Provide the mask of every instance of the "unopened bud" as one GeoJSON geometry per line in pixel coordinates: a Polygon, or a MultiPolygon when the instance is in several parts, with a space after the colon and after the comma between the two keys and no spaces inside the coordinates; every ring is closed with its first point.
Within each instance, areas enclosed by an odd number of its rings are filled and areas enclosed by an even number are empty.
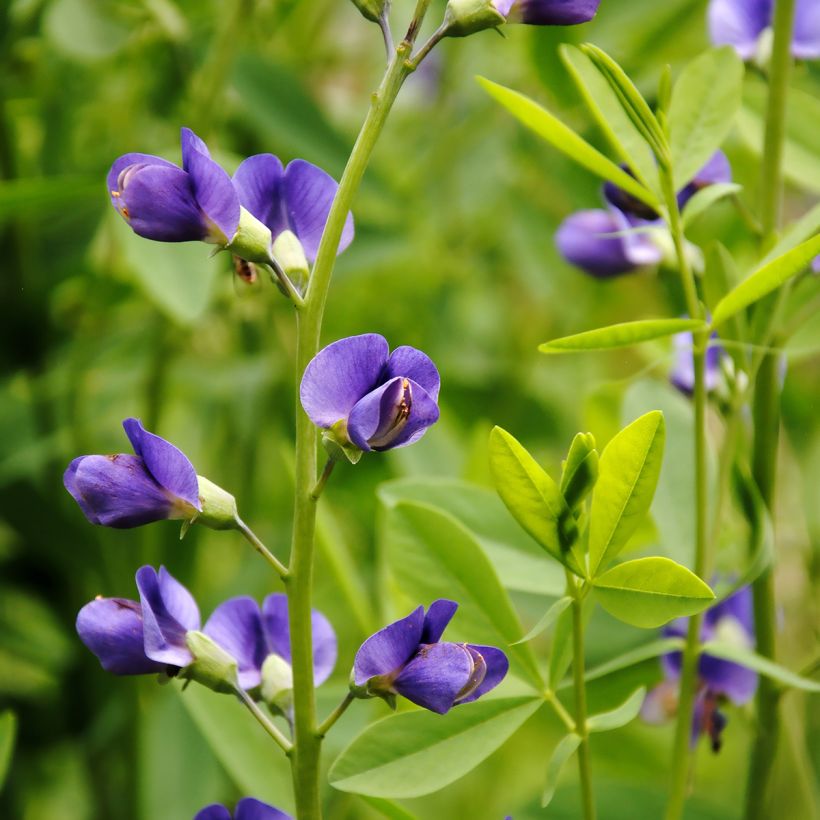
{"type": "Polygon", "coordinates": [[[309,264],[304,252],[303,246],[294,233],[288,229],[278,235],[271,248],[271,254],[291,281],[299,291],[303,292],[309,277],[309,264]]]}
{"type": "Polygon", "coordinates": [[[293,677],[291,665],[283,658],[276,654],[270,654],[264,661],[261,671],[262,676],[261,691],[262,698],[270,706],[286,714],[292,710],[293,700],[293,677]]]}
{"type": "Polygon", "coordinates": [[[373,22],[379,23],[384,17],[386,13],[388,5],[387,0],[351,0],[365,18],[373,22]]]}
{"type": "Polygon", "coordinates": [[[444,24],[447,36],[462,37],[490,28],[496,28],[506,22],[506,16],[499,11],[495,0],[449,0],[445,11],[444,24]]]}
{"type": "Polygon", "coordinates": [[[237,507],[235,497],[225,490],[202,476],[197,476],[198,482],[198,493],[202,508],[196,517],[195,521],[213,529],[222,530],[235,528],[237,519],[237,507]]]}

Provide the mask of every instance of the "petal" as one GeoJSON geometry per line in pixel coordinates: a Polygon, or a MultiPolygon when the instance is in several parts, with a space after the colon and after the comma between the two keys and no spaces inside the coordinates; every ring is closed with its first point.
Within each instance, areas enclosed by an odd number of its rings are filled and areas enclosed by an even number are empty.
{"type": "Polygon", "coordinates": [[[700,677],[712,691],[726,696],[737,705],[742,705],[750,701],[756,692],[758,680],[757,673],[747,667],[705,654],[700,657],[699,664],[699,673],[700,677]]]}
{"type": "MultiPolygon", "coordinates": [[[[338,185],[332,177],[320,168],[304,160],[298,159],[288,164],[284,177],[285,199],[289,226],[301,242],[306,256],[310,262],[315,260],[321,238],[338,185]]],[[[342,233],[337,253],[343,252],[351,243],[354,233],[352,213],[348,213],[342,233]]]]}
{"type": "MultiPolygon", "coordinates": [[[[204,151],[191,147],[186,154],[183,140],[183,161],[185,169],[188,172],[196,201],[209,223],[209,237],[221,245],[231,241],[239,227],[240,211],[239,196],[227,172],[204,151]]],[[[192,135],[194,139],[200,142],[199,138],[192,135]]]]}
{"type": "Polygon", "coordinates": [[[141,458],[127,453],[107,456],[97,455],[84,456],[73,460],[64,474],[64,484],[91,523],[117,528],[129,528],[172,517],[174,513],[171,500],[150,474],[141,458]]]}
{"type": "Polygon", "coordinates": [[[588,22],[596,15],[601,0],[520,0],[515,5],[523,23],[537,25],[572,25],[588,22]]]}
{"type": "Polygon", "coordinates": [[[556,244],[560,253],[567,261],[593,276],[601,278],[606,278],[634,271],[637,267],[628,257],[621,237],[601,236],[621,230],[620,226],[609,212],[599,209],[580,211],[570,215],[561,225],[555,235],[556,244]]]}
{"type": "MultiPolygon", "coordinates": [[[[608,203],[621,212],[647,220],[651,221],[659,218],[659,214],[651,207],[612,182],[606,181],[602,187],[603,196],[608,203]]],[[[634,175],[627,165],[621,164],[621,169],[634,178],[634,175]]]]}
{"type": "Polygon", "coordinates": [[[815,0],[797,0],[795,11],[795,18],[794,33],[792,45],[792,53],[796,58],[809,60],[820,59],[820,4],[815,0]]]}
{"type": "Polygon", "coordinates": [[[177,242],[202,240],[207,236],[208,226],[198,205],[190,176],[176,166],[153,165],[132,166],[133,170],[125,180],[125,186],[119,198],[114,201],[115,206],[126,219],[134,232],[141,236],[158,241],[177,242]]]}
{"type": "Polygon", "coordinates": [[[235,820],[294,820],[291,816],[267,804],[253,798],[244,798],[237,803],[235,814],[235,820]]]}
{"type": "Polygon", "coordinates": [[[354,662],[354,682],[356,686],[362,686],[372,677],[392,674],[397,672],[417,653],[424,626],[424,609],[420,606],[406,617],[387,626],[368,638],[357,651],[354,662]]]}
{"type": "Polygon", "coordinates": [[[750,586],[744,586],[728,597],[710,608],[707,612],[704,619],[707,624],[713,627],[717,626],[720,620],[727,617],[732,617],[737,621],[750,639],[753,646],[754,636],[754,621],[752,592],[750,586]]]}
{"type": "Polygon", "coordinates": [[[378,385],[378,379],[388,359],[389,348],[386,340],[378,334],[364,334],[342,339],[329,345],[319,352],[308,365],[301,382],[300,395],[302,406],[313,423],[322,428],[328,428],[341,419],[346,419],[356,403],[378,385]]]}
{"type": "Polygon", "coordinates": [[[76,629],[82,641],[97,657],[105,670],[117,675],[133,675],[164,671],[165,665],[151,660],[145,655],[143,639],[143,625],[140,604],[131,600],[116,598],[99,598],[85,605],[80,611],[76,620],[76,629]]]}
{"type": "Polygon", "coordinates": [[[229,811],[225,806],[218,804],[212,804],[202,809],[195,815],[194,820],[231,820],[231,815],[229,811]]]}
{"type": "Polygon", "coordinates": [[[457,697],[469,682],[474,666],[470,653],[464,645],[452,643],[438,643],[423,646],[404,668],[393,684],[394,689],[413,703],[440,714],[446,713],[453,705],[457,697]]]}
{"type": "Polygon", "coordinates": [[[419,439],[429,427],[437,421],[440,413],[437,403],[420,385],[409,379],[395,378],[374,390],[358,402],[350,412],[348,424],[348,435],[355,445],[365,451],[381,451],[409,445],[419,439]]]}
{"type": "Polygon", "coordinates": [[[647,233],[634,229],[644,229],[653,225],[653,222],[620,211],[616,208],[612,208],[610,212],[618,228],[623,234],[620,239],[626,257],[633,265],[638,267],[657,264],[662,260],[663,253],[655,244],[647,233]]]}
{"type": "Polygon", "coordinates": [[[241,205],[270,229],[274,240],[280,233],[288,228],[285,210],[283,182],[284,170],[281,161],[273,154],[261,154],[249,157],[240,164],[233,176],[233,183],[238,193],[241,205]]]}
{"type": "Polygon", "coordinates": [[[771,24],[773,0],[712,0],[708,10],[708,22],[711,41],[718,45],[731,45],[744,60],[749,60],[756,56],[758,40],[761,33],[771,24]]]}
{"type": "Polygon", "coordinates": [[[384,380],[395,377],[406,377],[419,384],[434,400],[438,399],[440,384],[440,378],[438,370],[432,360],[424,353],[410,346],[400,346],[391,353],[385,369],[384,380]]]}
{"type": "Polygon", "coordinates": [[[138,165],[148,166],[153,165],[176,168],[179,170],[176,165],[160,157],[148,154],[132,152],[118,157],[111,166],[106,179],[107,188],[113,205],[117,207],[118,194],[121,194],[120,174],[131,166],[138,165]]]}
{"type": "Polygon", "coordinates": [[[486,665],[486,671],[483,680],[473,692],[459,700],[460,704],[474,701],[500,684],[508,672],[509,662],[505,653],[497,647],[477,645],[468,645],[469,649],[479,652],[486,665]]]}
{"type": "Polygon", "coordinates": [[[642,704],[640,714],[643,721],[649,724],[659,725],[665,723],[673,717],[677,712],[679,697],[679,686],[677,682],[670,680],[664,680],[648,692],[642,704]]]}
{"type": "Polygon", "coordinates": [[[197,510],[201,510],[198,492],[198,481],[195,469],[184,453],[172,444],[159,436],[145,430],[138,419],[130,418],[123,421],[123,426],[136,454],[144,460],[146,466],[155,480],[170,493],[182,500],[197,510]]]}
{"type": "Polygon", "coordinates": [[[191,662],[192,658],[185,641],[187,631],[199,629],[200,623],[198,608],[191,594],[161,566],[159,576],[151,566],[144,566],[137,571],[136,580],[140,596],[144,626],[145,654],[150,658],[160,662],[182,667],[191,662]]]}
{"type": "Polygon", "coordinates": [[[320,612],[313,610],[312,615],[313,646],[314,684],[317,686],[324,682],[331,674],[335,666],[337,658],[337,641],[335,631],[326,617],[320,612]]]}
{"type": "Polygon", "coordinates": [[[689,200],[700,190],[713,184],[726,183],[732,181],[732,170],[728,159],[722,151],[717,150],[707,162],[695,175],[692,179],[677,195],[679,209],[683,210],[689,200]]]}
{"type": "Polygon", "coordinates": [[[202,630],[237,661],[239,685],[244,689],[251,689],[261,683],[261,667],[268,652],[264,634],[259,606],[253,598],[246,596],[240,596],[228,600],[219,605],[210,616],[202,630]]]}
{"type": "Polygon", "coordinates": [[[430,644],[438,642],[447,626],[452,619],[459,606],[456,602],[446,599],[439,599],[430,604],[424,619],[423,631],[419,643],[430,644]]]}

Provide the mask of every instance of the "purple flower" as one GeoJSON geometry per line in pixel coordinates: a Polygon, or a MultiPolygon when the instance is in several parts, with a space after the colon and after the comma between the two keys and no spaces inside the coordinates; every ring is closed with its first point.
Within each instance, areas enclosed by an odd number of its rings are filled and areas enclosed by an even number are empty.
{"type": "Polygon", "coordinates": [[[352,686],[355,693],[363,697],[378,696],[388,699],[399,694],[416,704],[439,714],[444,714],[453,706],[476,700],[499,684],[508,672],[508,661],[505,654],[495,647],[445,642],[438,641],[456,611],[458,604],[441,598],[431,604],[426,614],[421,606],[404,618],[382,629],[364,642],[355,656],[352,686]]]}
{"type": "Polygon", "coordinates": [[[132,675],[164,672],[173,675],[194,660],[185,640],[187,632],[200,629],[200,614],[195,601],[188,590],[161,567],[158,574],[151,566],[143,566],[135,573],[140,599],[139,603],[128,599],[99,597],[87,604],[80,610],[76,622],[76,629],[82,641],[97,657],[105,670],[117,675],[132,675]]]}
{"type": "Polygon", "coordinates": [[[699,191],[713,184],[727,183],[732,181],[732,170],[728,159],[722,151],[717,150],[703,167],[699,170],[688,184],[677,193],[678,206],[681,212],[692,197],[699,191]]]}
{"type": "Polygon", "coordinates": [[[495,8],[510,22],[518,22],[534,25],[548,25],[563,26],[580,24],[593,20],[598,10],[601,0],[494,0],[495,8]]]}
{"type": "Polygon", "coordinates": [[[145,430],[138,419],[130,418],[122,422],[135,454],[99,455],[80,456],[71,462],[64,474],[64,485],[77,502],[90,523],[117,528],[129,528],[164,519],[193,519],[202,509],[198,491],[197,473],[191,463],[179,449],[162,438],[145,430]]]}
{"type": "Polygon", "coordinates": [[[438,398],[440,379],[435,365],[423,352],[408,346],[401,346],[390,353],[387,341],[379,334],[366,334],[338,340],[321,350],[307,366],[300,387],[301,404],[312,422],[322,429],[333,429],[343,441],[349,440],[362,451],[380,451],[408,445],[418,440],[439,417],[438,398]]]}
{"type": "MultiPolygon", "coordinates": [[[[292,161],[285,168],[277,157],[271,154],[262,154],[249,157],[240,164],[233,177],[233,183],[243,207],[270,229],[273,244],[286,231],[291,232],[298,240],[308,261],[314,261],[329,212],[338,187],[336,181],[320,168],[304,160],[298,159],[292,161]]],[[[338,252],[345,250],[354,238],[353,214],[348,214],[340,241],[338,252]]]]}
{"type": "Polygon", "coordinates": [[[271,820],[294,820],[291,816],[274,807],[253,798],[244,798],[237,803],[234,815],[222,804],[213,804],[204,808],[197,813],[193,820],[233,820],[271,820]]]}
{"type": "MultiPolygon", "coordinates": [[[[712,0],[708,10],[708,21],[712,43],[731,45],[743,60],[752,60],[760,56],[761,36],[772,26],[774,4],[773,0],[712,0]]],[[[815,0],[796,0],[794,30],[792,40],[792,53],[795,58],[811,60],[820,58],[820,4],[815,0]]]]}
{"type": "MultiPolygon", "coordinates": [[[[692,743],[703,733],[709,735],[714,751],[718,751],[721,744],[721,733],[727,722],[726,718],[719,708],[726,700],[736,705],[742,705],[750,701],[757,688],[757,673],[747,667],[703,653],[699,658],[698,683],[692,729],[692,743]]],[[[755,644],[751,589],[744,587],[705,612],[700,634],[701,641],[717,640],[751,649],[755,644]]],[[[666,679],[648,694],[642,708],[642,717],[649,723],[660,723],[677,711],[678,687],[682,660],[680,651],[664,655],[661,661],[666,679]]],[[[686,637],[688,619],[682,618],[669,623],[663,630],[664,637],[686,637]]]]}
{"type": "MultiPolygon", "coordinates": [[[[291,656],[287,595],[278,593],[266,596],[261,609],[254,599],[246,596],[232,598],[219,605],[205,624],[203,632],[237,660],[239,685],[244,689],[249,690],[261,685],[263,675],[262,670],[268,656],[275,655],[290,664],[291,656]]],[[[314,609],[312,614],[314,681],[317,686],[324,682],[330,675],[335,665],[337,654],[337,643],[334,630],[325,616],[314,609]]]]}
{"type": "Polygon", "coordinates": [[[159,157],[140,153],[130,153],[117,158],[107,175],[107,185],[112,204],[138,235],[159,241],[178,242],[199,240],[222,245],[228,244],[237,232],[240,219],[240,200],[227,173],[211,158],[206,144],[188,128],[181,128],[182,168],[159,157]]]}
{"type": "MultiPolygon", "coordinates": [[[[691,396],[694,390],[693,336],[688,331],[674,335],[673,344],[675,351],[675,362],[669,377],[671,384],[686,395],[691,396]]],[[[713,391],[719,384],[721,373],[721,360],[724,355],[724,349],[718,344],[710,341],[705,358],[705,386],[707,391],[713,391]]],[[[710,340],[716,339],[718,334],[712,333],[710,340]]]]}

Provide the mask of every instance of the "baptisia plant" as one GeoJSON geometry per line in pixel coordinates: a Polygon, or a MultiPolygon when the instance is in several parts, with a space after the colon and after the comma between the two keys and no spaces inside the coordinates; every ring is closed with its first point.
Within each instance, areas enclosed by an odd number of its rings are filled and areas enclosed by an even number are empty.
{"type": "Polygon", "coordinates": [[[356,460],[361,451],[381,451],[406,446],[418,440],[439,417],[438,398],[440,383],[439,373],[429,357],[417,349],[407,346],[398,347],[391,353],[384,337],[373,333],[345,338],[329,345],[319,352],[307,366],[300,387],[301,404],[312,423],[326,431],[324,439],[334,455],[333,447],[343,448],[352,460],[356,460]]]}
{"type": "MultiPolygon", "coordinates": [[[[706,651],[700,655],[698,666],[698,679],[691,738],[693,745],[703,733],[709,737],[713,751],[719,751],[727,718],[720,708],[727,701],[737,706],[747,704],[755,694],[758,678],[755,671],[736,663],[713,656],[706,651]]],[[[705,613],[700,632],[701,642],[716,640],[746,650],[754,648],[755,639],[751,589],[744,587],[712,607],[705,613]]],[[[647,694],[640,715],[648,723],[662,723],[674,716],[677,710],[681,664],[681,652],[674,652],[662,657],[664,680],[647,694]]],[[[685,637],[689,620],[684,618],[675,620],[663,629],[664,637],[685,637]]]]}
{"type": "Polygon", "coordinates": [[[396,695],[401,695],[416,704],[439,714],[445,714],[454,706],[476,700],[497,686],[505,677],[509,665],[506,655],[497,647],[439,641],[459,604],[445,599],[433,601],[426,613],[421,605],[404,618],[389,625],[367,639],[358,650],[354,662],[350,691],[357,697],[381,697],[392,705],[396,695]]]}
{"type": "Polygon", "coordinates": [[[233,528],[237,520],[236,505],[234,497],[197,473],[184,453],[168,441],[146,430],[137,418],[128,418],[122,423],[135,454],[88,455],[75,458],[64,472],[63,483],[90,523],[116,528],[130,528],[165,519],[181,519],[187,522],[197,521],[215,529],[233,528]]]}
{"type": "Polygon", "coordinates": [[[200,810],[195,816],[193,820],[293,820],[292,816],[276,808],[253,798],[247,797],[240,800],[236,805],[235,810],[232,814],[227,807],[221,804],[212,804],[200,810]]]}
{"type": "Polygon", "coordinates": [[[601,0],[448,0],[443,27],[443,36],[463,37],[488,28],[494,28],[505,23],[521,23],[533,25],[565,26],[585,23],[593,19],[598,10],[601,0]]]}

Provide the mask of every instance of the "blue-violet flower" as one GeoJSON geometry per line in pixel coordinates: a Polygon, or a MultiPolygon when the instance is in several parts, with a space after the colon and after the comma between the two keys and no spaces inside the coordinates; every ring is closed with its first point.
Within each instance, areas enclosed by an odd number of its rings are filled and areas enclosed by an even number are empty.
{"type": "Polygon", "coordinates": [[[195,815],[194,820],[293,820],[292,816],[274,807],[253,798],[243,798],[237,804],[233,814],[222,804],[212,804],[202,809],[195,815]]]}

